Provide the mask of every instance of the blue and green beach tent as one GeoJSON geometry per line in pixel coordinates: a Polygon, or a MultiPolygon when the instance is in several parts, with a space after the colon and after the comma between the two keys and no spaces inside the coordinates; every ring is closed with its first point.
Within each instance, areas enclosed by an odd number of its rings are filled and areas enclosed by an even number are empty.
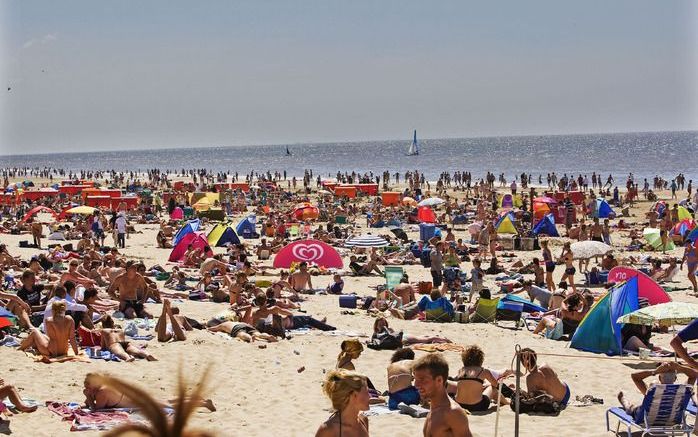
{"type": "Polygon", "coordinates": [[[618,284],[612,288],[598,301],[592,307],[580,323],[572,338],[571,347],[580,350],[597,353],[604,353],[608,355],[618,355],[622,354],[621,334],[622,324],[617,323],[618,318],[639,308],[638,299],[638,277],[634,277],[625,282],[618,284]]]}
{"type": "Polygon", "coordinates": [[[200,220],[198,219],[189,221],[181,227],[179,231],[175,235],[173,241],[173,246],[175,246],[180,242],[183,237],[189,233],[196,232],[200,227],[200,220]]]}
{"type": "Polygon", "coordinates": [[[210,245],[216,247],[223,247],[229,243],[237,245],[241,243],[239,238],[235,231],[230,225],[229,223],[219,223],[211,230],[207,236],[207,239],[210,245]]]}
{"type": "Polygon", "coordinates": [[[553,213],[549,213],[544,216],[536,225],[533,229],[533,233],[536,235],[542,234],[551,237],[558,237],[560,236],[555,225],[555,221],[553,213]]]}

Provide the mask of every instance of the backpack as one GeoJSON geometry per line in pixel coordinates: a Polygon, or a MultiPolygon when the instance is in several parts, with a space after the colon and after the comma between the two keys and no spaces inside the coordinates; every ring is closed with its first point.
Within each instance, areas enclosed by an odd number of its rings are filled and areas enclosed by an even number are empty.
{"type": "Polygon", "coordinates": [[[395,334],[391,333],[387,330],[383,330],[383,331],[375,334],[367,344],[368,347],[375,350],[395,350],[401,348],[403,344],[402,343],[403,332],[401,331],[395,334]]]}

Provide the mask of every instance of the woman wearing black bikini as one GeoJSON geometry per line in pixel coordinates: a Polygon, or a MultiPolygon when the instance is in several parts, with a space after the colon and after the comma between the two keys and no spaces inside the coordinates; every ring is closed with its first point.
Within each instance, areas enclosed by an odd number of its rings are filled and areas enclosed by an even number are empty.
{"type": "MultiPolygon", "coordinates": [[[[453,394],[454,399],[463,408],[471,412],[482,411],[487,411],[490,407],[491,400],[496,402],[498,395],[497,387],[499,383],[497,377],[493,374],[497,373],[483,367],[484,357],[484,353],[478,346],[474,345],[466,348],[462,355],[463,368],[460,369],[456,378],[449,378],[449,392],[453,394]]],[[[498,374],[500,378],[504,378],[513,373],[509,369],[498,374]]],[[[501,405],[506,405],[508,402],[503,394],[500,399],[501,405]]]]}
{"type": "Polygon", "coordinates": [[[542,257],[545,264],[545,284],[549,291],[553,292],[556,290],[555,283],[553,279],[553,274],[556,265],[553,259],[552,253],[548,245],[548,240],[542,240],[540,244],[542,249],[542,257]]]}
{"type": "Polygon", "coordinates": [[[317,430],[315,437],[369,437],[368,419],[359,412],[369,410],[369,394],[365,376],[341,368],[328,372],[327,378],[323,386],[323,391],[330,398],[334,412],[317,430]]]}

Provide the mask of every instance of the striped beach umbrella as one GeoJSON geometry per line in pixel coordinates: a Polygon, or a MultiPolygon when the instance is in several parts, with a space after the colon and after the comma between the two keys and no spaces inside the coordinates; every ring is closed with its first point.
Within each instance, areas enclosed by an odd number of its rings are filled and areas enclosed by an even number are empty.
{"type": "Polygon", "coordinates": [[[356,236],[352,237],[345,242],[345,247],[385,247],[389,245],[388,241],[381,237],[369,234],[363,234],[365,235],[356,236]]]}

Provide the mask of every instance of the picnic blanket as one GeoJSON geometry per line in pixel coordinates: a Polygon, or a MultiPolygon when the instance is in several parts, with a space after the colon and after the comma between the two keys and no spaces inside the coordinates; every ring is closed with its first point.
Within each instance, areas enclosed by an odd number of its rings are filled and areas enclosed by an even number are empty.
{"type": "MultiPolygon", "coordinates": [[[[143,423],[147,423],[146,418],[140,413],[138,409],[128,408],[104,409],[106,410],[92,411],[87,408],[82,408],[81,404],[51,401],[47,401],[46,404],[49,410],[61,417],[65,421],[72,420],[71,431],[79,431],[92,430],[101,431],[111,429],[129,422],[143,423]]],[[[170,416],[174,411],[170,408],[165,408],[165,413],[170,416]]]]}
{"type": "Polygon", "coordinates": [[[459,344],[449,343],[426,344],[422,343],[410,345],[411,349],[418,350],[428,352],[443,352],[445,351],[462,352],[465,350],[465,346],[459,344]]]}

